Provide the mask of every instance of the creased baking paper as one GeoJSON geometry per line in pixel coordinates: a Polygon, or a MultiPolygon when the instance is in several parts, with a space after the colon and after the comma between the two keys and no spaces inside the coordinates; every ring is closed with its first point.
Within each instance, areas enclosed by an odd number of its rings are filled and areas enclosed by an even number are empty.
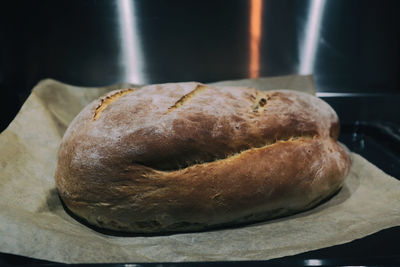
{"type": "MultiPolygon", "coordinates": [[[[0,251],[59,262],[73,263],[151,262],[212,261],[263,260],[290,255],[347,242],[392,226],[400,225],[400,181],[387,175],[357,154],[352,154],[353,166],[342,190],[330,200],[311,210],[292,216],[247,226],[196,233],[176,234],[161,236],[132,236],[126,237],[106,235],[95,231],[79,223],[65,212],[58,198],[54,180],[54,175],[58,145],[67,126],[78,112],[92,100],[113,89],[128,87],[124,84],[103,88],[85,88],[71,86],[49,79],[42,81],[36,86],[16,117],[10,125],[0,136],[0,251]]],[[[288,76],[283,77],[223,82],[216,84],[251,86],[261,89],[297,89],[313,93],[314,89],[311,77],[305,76],[288,76]]]]}

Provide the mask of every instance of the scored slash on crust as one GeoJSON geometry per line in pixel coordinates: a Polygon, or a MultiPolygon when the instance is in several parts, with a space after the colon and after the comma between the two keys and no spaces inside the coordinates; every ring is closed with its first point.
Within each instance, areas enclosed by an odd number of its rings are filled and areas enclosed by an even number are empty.
{"type": "Polygon", "coordinates": [[[260,98],[260,97],[255,98],[255,100],[252,106],[251,105],[251,110],[254,112],[263,111],[265,106],[268,103],[266,102],[272,98],[268,95],[266,95],[260,98]]]}
{"type": "Polygon", "coordinates": [[[110,104],[126,94],[131,93],[137,90],[137,88],[130,88],[128,89],[120,90],[110,95],[105,96],[107,97],[102,98],[100,104],[96,107],[95,112],[93,118],[93,120],[97,120],[100,116],[100,115],[110,104]]]}
{"type": "Polygon", "coordinates": [[[153,165],[148,165],[142,162],[132,161],[131,163],[132,165],[141,166],[152,169],[159,172],[165,172],[184,171],[182,170],[202,165],[206,165],[212,163],[225,161],[229,161],[233,159],[244,155],[247,153],[251,153],[255,151],[261,150],[282,143],[296,142],[301,143],[301,142],[310,141],[318,137],[318,134],[304,134],[300,136],[292,136],[279,139],[271,140],[259,146],[255,146],[250,148],[244,149],[240,151],[226,155],[223,157],[211,158],[213,159],[199,161],[187,162],[184,164],[169,168],[158,168],[153,165]]]}
{"type": "Polygon", "coordinates": [[[188,93],[182,96],[176,103],[167,109],[169,110],[165,113],[168,113],[177,108],[183,105],[191,99],[197,94],[200,92],[204,91],[207,87],[206,85],[200,84],[201,85],[197,85],[195,89],[188,93]]]}

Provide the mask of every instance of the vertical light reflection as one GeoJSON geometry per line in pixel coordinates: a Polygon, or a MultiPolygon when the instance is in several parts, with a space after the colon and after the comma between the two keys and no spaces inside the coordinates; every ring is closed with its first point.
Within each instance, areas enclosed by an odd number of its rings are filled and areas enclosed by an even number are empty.
{"type": "Polygon", "coordinates": [[[121,1],[116,1],[118,9],[119,19],[119,29],[121,50],[120,57],[120,62],[124,68],[124,78],[126,82],[137,83],[145,83],[145,78],[142,71],[142,63],[140,41],[134,16],[135,12],[134,7],[134,2],[130,0],[119,0],[121,1]]]}
{"type": "Polygon", "coordinates": [[[310,3],[308,12],[308,16],[306,24],[304,31],[303,41],[300,53],[300,59],[299,74],[311,74],[313,71],[317,49],[320,33],[320,27],[322,20],[326,0],[310,0],[310,3]]]}
{"type": "Polygon", "coordinates": [[[250,78],[254,78],[259,77],[260,69],[260,45],[262,26],[262,0],[250,0],[250,22],[249,26],[250,40],[250,51],[249,70],[249,74],[250,78]]]}

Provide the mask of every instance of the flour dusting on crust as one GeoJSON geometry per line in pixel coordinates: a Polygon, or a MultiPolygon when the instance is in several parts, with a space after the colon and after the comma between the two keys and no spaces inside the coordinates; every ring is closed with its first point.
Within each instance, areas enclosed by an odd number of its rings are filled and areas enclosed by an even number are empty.
{"type": "MultiPolygon", "coordinates": [[[[151,166],[163,168],[177,168],[203,161],[208,161],[225,157],[252,147],[258,147],[284,139],[305,135],[325,137],[329,136],[331,125],[338,121],[336,113],[323,101],[313,96],[303,93],[284,90],[263,92],[251,88],[235,87],[220,87],[208,86],[193,82],[146,86],[130,94],[125,94],[116,101],[108,104],[95,121],[86,119],[92,116],[98,105],[96,101],[84,109],[69,127],[64,139],[69,139],[71,134],[76,135],[80,142],[75,151],[75,160],[87,164],[102,164],[102,154],[119,154],[121,158],[151,166]],[[254,103],[264,98],[263,106],[254,111],[254,103]],[[216,147],[208,146],[210,142],[215,143],[216,147]],[[156,155],[160,160],[153,160],[156,155]],[[97,144],[93,146],[94,139],[97,144]]],[[[111,96],[117,94],[112,91],[111,96]]]]}

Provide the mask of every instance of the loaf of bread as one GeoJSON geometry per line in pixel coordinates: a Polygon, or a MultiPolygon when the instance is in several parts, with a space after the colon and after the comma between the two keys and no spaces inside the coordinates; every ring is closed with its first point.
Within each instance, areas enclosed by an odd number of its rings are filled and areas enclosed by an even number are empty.
{"type": "Polygon", "coordinates": [[[152,233],[194,231],[260,221],[279,217],[310,209],[340,189],[349,170],[351,162],[348,153],[337,142],[339,131],[339,123],[337,115],[329,105],[315,96],[289,90],[261,91],[250,88],[209,86],[199,83],[189,82],[152,85],[141,88],[113,91],[88,105],[70,124],[60,144],[55,178],[60,197],[71,212],[95,226],[112,230],[141,233],[152,233]]]}

